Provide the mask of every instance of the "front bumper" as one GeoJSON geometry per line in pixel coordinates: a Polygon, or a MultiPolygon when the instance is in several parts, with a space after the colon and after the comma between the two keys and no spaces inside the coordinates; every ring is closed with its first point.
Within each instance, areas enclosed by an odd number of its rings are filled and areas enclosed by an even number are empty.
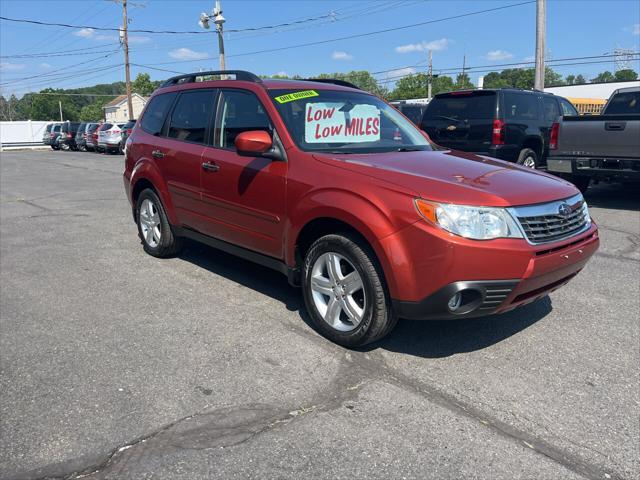
{"type": "Polygon", "coordinates": [[[389,283],[394,308],[399,317],[411,319],[449,319],[480,316],[504,312],[534,301],[561,287],[582,270],[599,245],[598,231],[595,223],[585,232],[557,242],[537,245],[530,245],[520,239],[502,239],[488,242],[472,241],[437,231],[424,222],[401,232],[402,240],[393,235],[384,240],[381,245],[384,250],[392,249],[393,277],[389,283]],[[449,309],[449,301],[457,292],[462,292],[463,298],[462,305],[455,312],[449,309]],[[399,241],[410,246],[408,250],[399,247],[399,241]],[[425,229],[431,234],[430,241],[425,241],[425,229]],[[407,258],[403,258],[402,251],[407,251],[407,258]]]}

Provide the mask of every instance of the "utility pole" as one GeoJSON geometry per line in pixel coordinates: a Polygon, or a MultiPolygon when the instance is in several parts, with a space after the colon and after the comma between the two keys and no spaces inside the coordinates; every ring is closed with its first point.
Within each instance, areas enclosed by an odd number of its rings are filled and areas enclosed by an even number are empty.
{"type": "Polygon", "coordinates": [[[130,71],[129,58],[128,37],[127,28],[128,30],[127,7],[127,0],[122,0],[123,10],[123,25],[120,32],[121,36],[121,43],[122,43],[124,52],[125,68],[126,93],[127,97],[128,119],[132,121],[134,117],[133,113],[132,98],[131,86],[130,71]]]}
{"type": "Polygon", "coordinates": [[[60,99],[59,101],[59,109],[60,117],[60,121],[63,122],[63,117],[62,104],[60,99]]]}
{"type": "Polygon", "coordinates": [[[205,13],[201,13],[199,23],[202,28],[206,29],[210,29],[210,21],[213,20],[213,22],[216,26],[216,30],[218,38],[219,58],[220,70],[225,72],[225,56],[223,32],[223,25],[226,20],[222,15],[222,9],[220,0],[216,0],[214,9],[211,15],[205,13]]]}
{"type": "Polygon", "coordinates": [[[545,48],[546,26],[546,0],[537,0],[536,5],[536,39],[535,70],[535,74],[534,89],[542,91],[544,90],[545,71],[545,48]]]}
{"type": "Polygon", "coordinates": [[[429,50],[428,69],[428,82],[427,97],[429,102],[431,101],[432,97],[432,82],[433,78],[432,59],[432,50],[429,50]]]}

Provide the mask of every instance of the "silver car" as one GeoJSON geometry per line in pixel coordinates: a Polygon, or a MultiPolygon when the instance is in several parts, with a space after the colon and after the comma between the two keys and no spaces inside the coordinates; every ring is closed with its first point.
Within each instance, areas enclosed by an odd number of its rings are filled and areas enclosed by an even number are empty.
{"type": "Polygon", "coordinates": [[[121,140],[123,123],[105,123],[100,129],[98,133],[98,150],[101,151],[110,152],[119,151],[119,148],[121,140]]]}

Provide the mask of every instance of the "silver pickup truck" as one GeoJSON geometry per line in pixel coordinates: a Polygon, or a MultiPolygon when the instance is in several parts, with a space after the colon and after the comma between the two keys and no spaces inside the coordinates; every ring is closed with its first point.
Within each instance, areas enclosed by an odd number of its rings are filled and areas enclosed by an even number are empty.
{"type": "Polygon", "coordinates": [[[571,181],[583,192],[587,189],[591,180],[607,180],[623,182],[640,182],[640,87],[617,89],[611,96],[605,106],[601,115],[593,116],[564,116],[552,127],[549,156],[547,160],[548,171],[571,181]]]}

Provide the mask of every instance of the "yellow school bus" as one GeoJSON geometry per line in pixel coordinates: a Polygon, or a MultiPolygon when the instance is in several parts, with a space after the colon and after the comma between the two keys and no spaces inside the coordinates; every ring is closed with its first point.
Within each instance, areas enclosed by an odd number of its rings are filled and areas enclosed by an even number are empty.
{"type": "Polygon", "coordinates": [[[581,98],[575,98],[567,97],[568,100],[575,106],[578,111],[580,115],[599,115],[601,112],[607,100],[603,99],[581,98]]]}

